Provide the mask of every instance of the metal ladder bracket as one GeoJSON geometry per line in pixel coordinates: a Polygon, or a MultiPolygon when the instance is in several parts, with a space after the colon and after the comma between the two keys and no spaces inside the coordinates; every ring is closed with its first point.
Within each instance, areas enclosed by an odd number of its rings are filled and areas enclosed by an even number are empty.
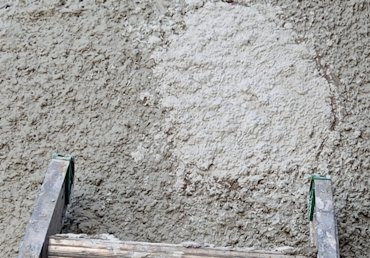
{"type": "Polygon", "coordinates": [[[314,235],[314,241],[318,250],[318,253],[317,257],[322,258],[339,258],[339,245],[337,228],[332,189],[332,184],[330,176],[325,176],[313,175],[311,179],[309,197],[309,205],[308,209],[309,213],[309,220],[312,225],[311,230],[312,230],[311,235],[314,235]]]}

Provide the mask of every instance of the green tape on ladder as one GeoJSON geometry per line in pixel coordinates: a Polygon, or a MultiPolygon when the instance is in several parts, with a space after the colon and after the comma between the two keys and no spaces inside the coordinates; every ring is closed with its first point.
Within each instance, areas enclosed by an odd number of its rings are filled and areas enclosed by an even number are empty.
{"type": "Polygon", "coordinates": [[[315,206],[316,205],[315,200],[315,180],[331,180],[330,176],[324,176],[316,175],[312,175],[311,178],[309,194],[309,208],[308,213],[309,217],[309,221],[313,221],[315,206]]]}

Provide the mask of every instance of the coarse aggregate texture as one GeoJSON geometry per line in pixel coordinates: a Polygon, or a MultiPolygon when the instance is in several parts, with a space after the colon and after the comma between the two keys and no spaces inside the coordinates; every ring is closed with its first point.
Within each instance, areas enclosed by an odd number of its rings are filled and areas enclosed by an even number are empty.
{"type": "Polygon", "coordinates": [[[157,51],[153,55],[158,65],[154,67],[154,76],[160,79],[159,94],[167,114],[165,124],[170,134],[168,138],[173,144],[173,156],[178,162],[176,170],[176,189],[192,196],[215,196],[222,201],[226,196],[225,215],[230,217],[228,225],[237,224],[244,220],[245,229],[255,233],[234,239],[233,245],[243,244],[265,246],[275,242],[286,246],[292,240],[295,247],[309,247],[309,238],[306,213],[307,179],[312,171],[319,171],[318,157],[322,150],[322,142],[326,139],[333,144],[336,139],[330,129],[333,119],[330,103],[330,84],[318,74],[314,60],[315,52],[303,43],[297,44],[292,30],[278,27],[279,21],[275,14],[279,10],[268,5],[255,5],[251,7],[242,7],[219,2],[202,4],[202,8],[188,12],[185,18],[186,32],[169,37],[170,44],[157,51]],[[219,185],[217,181],[226,182],[225,186],[219,185]],[[295,197],[287,198],[293,191],[295,197]]]}
{"type": "Polygon", "coordinates": [[[323,150],[319,157],[320,163],[327,165],[322,167],[321,172],[332,176],[335,184],[335,201],[339,230],[340,249],[343,257],[369,257],[370,251],[370,131],[370,2],[366,0],[334,1],[297,1],[273,0],[274,4],[281,5],[283,12],[281,18],[291,25],[297,33],[299,40],[313,46],[317,55],[315,59],[320,72],[332,85],[331,103],[333,114],[335,118],[331,127],[333,132],[338,136],[334,148],[330,146],[326,140],[323,144],[323,150]]]}
{"type": "Polygon", "coordinates": [[[307,176],[312,173],[330,173],[335,180],[340,236],[343,257],[365,257],[369,253],[369,130],[367,62],[368,50],[367,46],[368,34],[357,33],[355,29],[366,30],[367,6],[353,0],[333,5],[333,1],[293,2],[276,0],[272,3],[284,8],[243,1],[226,3],[198,1],[1,1],[0,8],[0,211],[0,254],[4,257],[14,257],[30,216],[36,195],[51,155],[55,151],[75,154],[77,158],[77,178],[73,201],[68,213],[65,232],[93,234],[110,233],[124,240],[131,240],[178,243],[188,241],[225,246],[251,247],[282,250],[310,255],[308,224],[306,216],[307,176]],[[226,11],[234,15],[221,20],[217,17],[226,11]],[[230,35],[221,34],[226,25],[232,30],[230,35]],[[249,50],[235,54],[234,46],[249,50]],[[352,58],[358,59],[356,65],[346,66],[352,58]],[[352,25],[354,29],[343,29],[340,23],[352,25]],[[307,13],[312,21],[309,27],[304,19],[307,13]],[[211,33],[202,25],[208,23],[215,33],[211,33]],[[220,58],[227,60],[228,65],[220,66],[220,58]],[[315,70],[315,60],[321,74],[321,79],[315,70]],[[346,41],[333,40],[343,34],[346,41]],[[355,8],[351,16],[348,10],[351,4],[355,8]],[[303,79],[306,84],[296,84],[297,79],[303,79]],[[193,119],[186,120],[188,114],[194,114],[193,119]],[[330,18],[337,25],[331,28],[330,18]],[[180,59],[176,51],[183,52],[180,59]],[[215,114],[214,107],[222,111],[215,114]],[[198,35],[199,43],[192,35],[198,35]],[[225,47],[213,53],[221,45],[225,47]],[[252,60],[260,64],[258,69],[252,60]],[[295,124],[299,130],[291,130],[295,124]],[[187,50],[200,54],[192,55],[187,50]],[[186,66],[195,70],[186,71],[186,66]]]}
{"type": "Polygon", "coordinates": [[[0,177],[0,257],[14,257],[29,218],[46,168],[53,152],[70,153],[76,155],[76,183],[73,203],[70,209],[72,215],[66,226],[73,224],[71,231],[84,232],[112,232],[126,239],[161,240],[161,234],[156,234],[154,225],[160,230],[159,224],[171,216],[164,212],[169,209],[165,187],[170,184],[168,173],[173,165],[169,157],[169,145],[154,140],[156,133],[161,131],[163,116],[161,109],[155,100],[149,104],[141,99],[141,91],[153,91],[157,84],[151,78],[153,63],[148,54],[166,37],[166,33],[177,33],[170,28],[177,18],[164,3],[103,1],[30,1],[16,3],[1,4],[0,75],[0,117],[1,172],[0,177]],[[139,144],[152,148],[155,155],[147,156],[147,162],[135,163],[131,155],[139,144]],[[160,215],[164,217],[145,225],[145,220],[149,221],[160,215]],[[155,212],[155,206],[163,212],[155,212]]]}
{"type": "Polygon", "coordinates": [[[330,88],[328,82],[317,73],[313,60],[315,53],[307,48],[306,44],[296,44],[292,32],[283,28],[277,28],[273,15],[276,9],[266,5],[240,8],[226,3],[207,3],[200,10],[185,16],[186,33],[170,37],[171,45],[155,53],[155,59],[158,64],[154,69],[154,75],[160,79],[159,93],[162,98],[162,106],[168,110],[166,125],[171,131],[174,126],[176,133],[169,137],[174,146],[173,155],[180,162],[178,172],[183,186],[186,174],[191,174],[195,177],[205,175],[208,182],[208,177],[235,177],[239,181],[255,173],[255,181],[262,181],[267,176],[272,183],[277,174],[272,172],[296,170],[302,173],[309,173],[316,164],[316,160],[322,139],[330,137],[330,125],[332,118],[330,104],[330,88]]]}

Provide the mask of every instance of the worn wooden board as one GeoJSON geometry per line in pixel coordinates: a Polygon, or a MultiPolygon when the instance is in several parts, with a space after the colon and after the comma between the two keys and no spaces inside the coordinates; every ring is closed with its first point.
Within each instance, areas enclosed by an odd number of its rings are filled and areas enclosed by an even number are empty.
{"type": "Polygon", "coordinates": [[[49,165],[37,200],[23,240],[20,246],[18,257],[21,258],[32,258],[47,257],[47,249],[43,246],[47,246],[48,236],[59,233],[62,227],[63,218],[66,207],[65,194],[66,182],[66,178],[70,161],[61,159],[52,159],[49,165]]]}
{"type": "Polygon", "coordinates": [[[50,258],[65,257],[73,258],[82,257],[89,257],[93,258],[102,257],[110,257],[131,258],[135,257],[156,258],[203,258],[207,257],[222,258],[286,258],[303,258],[303,256],[284,255],[284,254],[273,252],[252,251],[242,250],[231,250],[223,248],[209,248],[205,247],[199,248],[189,248],[181,245],[157,243],[131,242],[115,240],[110,240],[95,238],[82,237],[78,235],[58,235],[50,237],[48,250],[50,258]]]}

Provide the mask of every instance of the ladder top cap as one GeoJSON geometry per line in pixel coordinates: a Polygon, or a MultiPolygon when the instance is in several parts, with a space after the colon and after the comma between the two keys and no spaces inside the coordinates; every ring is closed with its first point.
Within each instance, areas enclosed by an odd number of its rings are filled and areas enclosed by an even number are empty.
{"type": "Polygon", "coordinates": [[[74,155],[64,154],[59,153],[55,153],[52,155],[52,159],[62,160],[73,161],[73,163],[75,159],[74,155]]]}
{"type": "Polygon", "coordinates": [[[311,176],[311,180],[331,180],[331,176],[327,175],[326,176],[322,176],[317,174],[315,174],[311,176]]]}

